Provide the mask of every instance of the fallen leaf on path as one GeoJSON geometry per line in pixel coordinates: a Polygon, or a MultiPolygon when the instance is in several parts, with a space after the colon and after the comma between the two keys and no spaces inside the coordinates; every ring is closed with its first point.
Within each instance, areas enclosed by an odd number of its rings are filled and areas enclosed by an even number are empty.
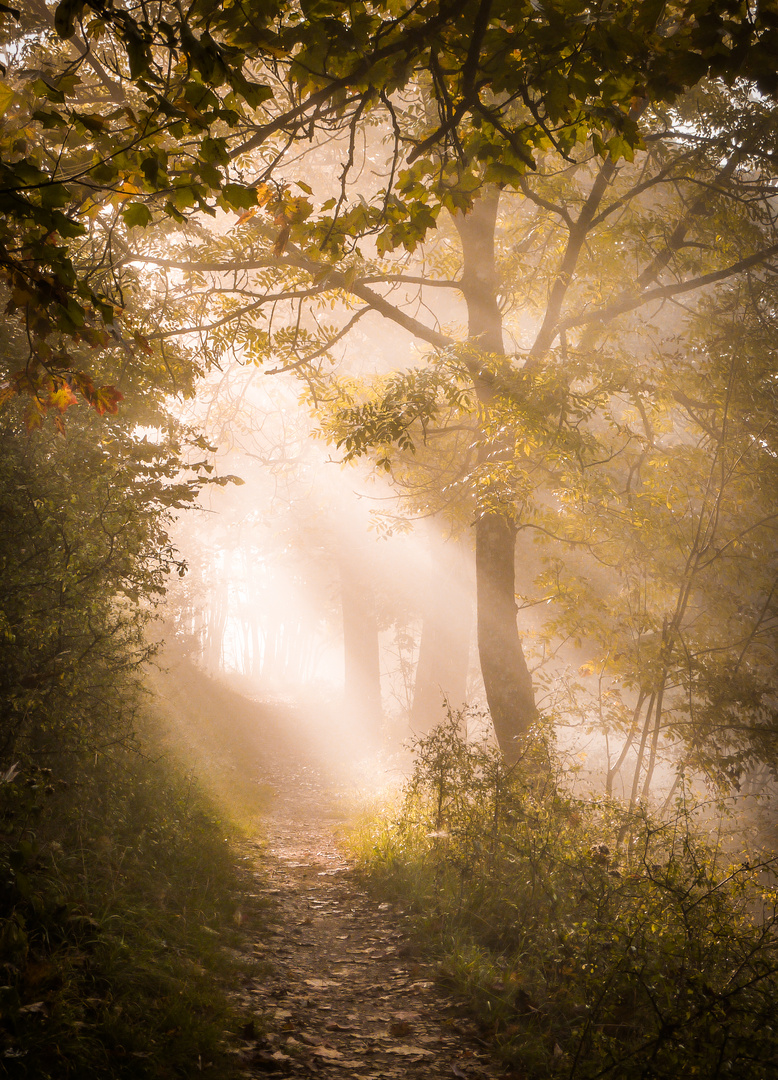
{"type": "Polygon", "coordinates": [[[245,1060],[254,1068],[265,1072],[276,1073],[286,1073],[291,1069],[292,1058],[285,1054],[279,1051],[269,1053],[263,1050],[256,1050],[245,1060]]]}
{"type": "Polygon", "coordinates": [[[36,1015],[34,1016],[48,1017],[47,1005],[42,1001],[20,1007],[17,1015],[24,1016],[36,1015]]]}
{"type": "Polygon", "coordinates": [[[401,1045],[396,1047],[387,1047],[384,1052],[406,1057],[417,1056],[435,1056],[434,1052],[419,1046],[405,1045],[401,1045]]]}
{"type": "Polygon", "coordinates": [[[313,1048],[311,1052],[314,1056],[329,1060],[336,1060],[341,1059],[345,1056],[341,1052],[333,1048],[322,1046],[318,1046],[313,1048]]]}

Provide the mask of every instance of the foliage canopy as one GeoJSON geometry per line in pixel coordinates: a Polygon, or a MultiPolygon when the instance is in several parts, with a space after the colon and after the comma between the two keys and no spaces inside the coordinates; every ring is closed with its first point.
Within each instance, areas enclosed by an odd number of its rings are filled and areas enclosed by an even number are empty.
{"type": "Polygon", "coordinates": [[[549,147],[564,156],[591,134],[598,152],[618,160],[642,144],[637,119],[643,100],[669,103],[704,76],[748,80],[766,95],[775,90],[776,12],[770,0],[754,8],[740,3],[667,4],[623,2],[600,7],[562,0],[541,4],[469,0],[296,5],[272,2],[252,6],[250,19],[241,4],[146,5],[115,6],[100,2],[26,0],[18,10],[6,5],[0,13],[0,40],[3,44],[0,267],[8,289],[8,309],[24,324],[31,343],[25,367],[6,385],[5,395],[26,390],[51,408],[67,404],[68,394],[78,390],[101,412],[116,407],[111,387],[98,388],[74,360],[67,342],[81,340],[101,348],[112,338],[128,339],[121,320],[124,304],[111,267],[123,234],[161,217],[180,225],[194,215],[222,210],[251,215],[262,205],[270,208],[279,250],[305,221],[309,243],[328,256],[340,255],[354,233],[376,232],[380,251],[414,247],[434,225],[441,207],[467,209],[481,182],[515,185],[549,147]],[[345,190],[318,207],[273,181],[285,159],[311,135],[345,133],[352,147],[343,165],[344,184],[353,163],[353,145],[362,124],[387,122],[395,145],[383,197],[370,206],[345,206],[345,190]],[[106,259],[84,263],[83,251],[97,243],[106,259]],[[246,155],[259,152],[259,167],[246,155]]]}

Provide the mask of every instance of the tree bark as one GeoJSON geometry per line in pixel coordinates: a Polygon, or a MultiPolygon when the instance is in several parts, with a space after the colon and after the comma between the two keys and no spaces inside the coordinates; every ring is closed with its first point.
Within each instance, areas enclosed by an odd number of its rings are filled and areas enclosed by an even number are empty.
{"type": "Polygon", "coordinates": [[[521,757],[525,736],[537,717],[533,687],[517,626],[517,608],[515,598],[515,572],[514,559],[516,526],[505,517],[490,513],[481,516],[475,525],[476,543],[477,619],[479,656],[487,700],[498,743],[507,762],[512,765],[521,757]]]}
{"type": "MultiPolygon", "coordinates": [[[[500,750],[510,764],[520,759],[526,734],[537,718],[533,687],[517,627],[515,589],[515,546],[517,526],[512,506],[502,511],[488,507],[481,512],[475,524],[478,649],[487,700],[500,750]]],[[[469,340],[483,353],[500,355],[504,352],[495,255],[495,236],[499,191],[491,187],[486,189],[469,214],[454,216],[463,251],[462,293],[467,306],[469,340]]],[[[472,369],[476,393],[484,411],[488,411],[494,395],[490,366],[486,363],[472,369]]],[[[481,461],[494,461],[512,452],[511,447],[492,443],[483,447],[481,461]]]]}

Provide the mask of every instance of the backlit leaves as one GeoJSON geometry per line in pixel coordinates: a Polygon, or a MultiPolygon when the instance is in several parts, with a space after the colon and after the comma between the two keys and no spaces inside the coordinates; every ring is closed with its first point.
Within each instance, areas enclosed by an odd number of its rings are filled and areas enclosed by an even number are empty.
{"type": "Polygon", "coordinates": [[[0,111],[6,125],[0,145],[0,250],[6,275],[24,274],[31,300],[12,309],[24,313],[33,339],[46,339],[46,323],[71,338],[102,319],[110,300],[93,287],[69,242],[85,236],[84,218],[120,197],[126,228],[147,228],[158,214],[178,223],[221,207],[251,213],[258,201],[237,165],[246,149],[267,146],[270,160],[281,162],[288,149],[320,130],[343,133],[364,123],[384,123],[398,132],[396,167],[409,166],[380,203],[339,208],[330,218],[286,195],[275,198],[278,255],[289,241],[311,243],[339,256],[358,235],[374,234],[380,254],[414,250],[436,226],[440,208],[467,210],[482,181],[513,187],[552,146],[566,154],[594,133],[598,152],[616,162],[630,159],[642,136],[630,112],[643,100],[670,101],[709,72],[726,79],[753,78],[764,94],[774,88],[774,11],[768,1],[752,16],[712,3],[693,19],[666,20],[653,3],[617,3],[601,14],[569,0],[484,5],[464,0],[443,8],[434,0],[416,4],[351,5],[345,17],[342,5],[263,4],[248,21],[239,5],[113,9],[89,0],[62,0],[54,11],[53,29],[69,45],[60,47],[29,11],[20,14],[25,65],[11,70],[0,87],[0,111]],[[399,90],[408,97],[409,109],[389,99],[399,90]],[[57,154],[47,153],[52,138],[58,142],[57,154]],[[428,108],[418,109],[419,94],[427,98],[428,108]]]}

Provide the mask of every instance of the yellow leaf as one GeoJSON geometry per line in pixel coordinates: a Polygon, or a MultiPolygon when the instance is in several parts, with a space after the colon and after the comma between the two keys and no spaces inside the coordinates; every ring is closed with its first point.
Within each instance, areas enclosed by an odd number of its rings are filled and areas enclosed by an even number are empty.
{"type": "Polygon", "coordinates": [[[4,116],[10,106],[14,100],[16,96],[15,92],[11,88],[0,82],[0,117],[4,116]]]}

